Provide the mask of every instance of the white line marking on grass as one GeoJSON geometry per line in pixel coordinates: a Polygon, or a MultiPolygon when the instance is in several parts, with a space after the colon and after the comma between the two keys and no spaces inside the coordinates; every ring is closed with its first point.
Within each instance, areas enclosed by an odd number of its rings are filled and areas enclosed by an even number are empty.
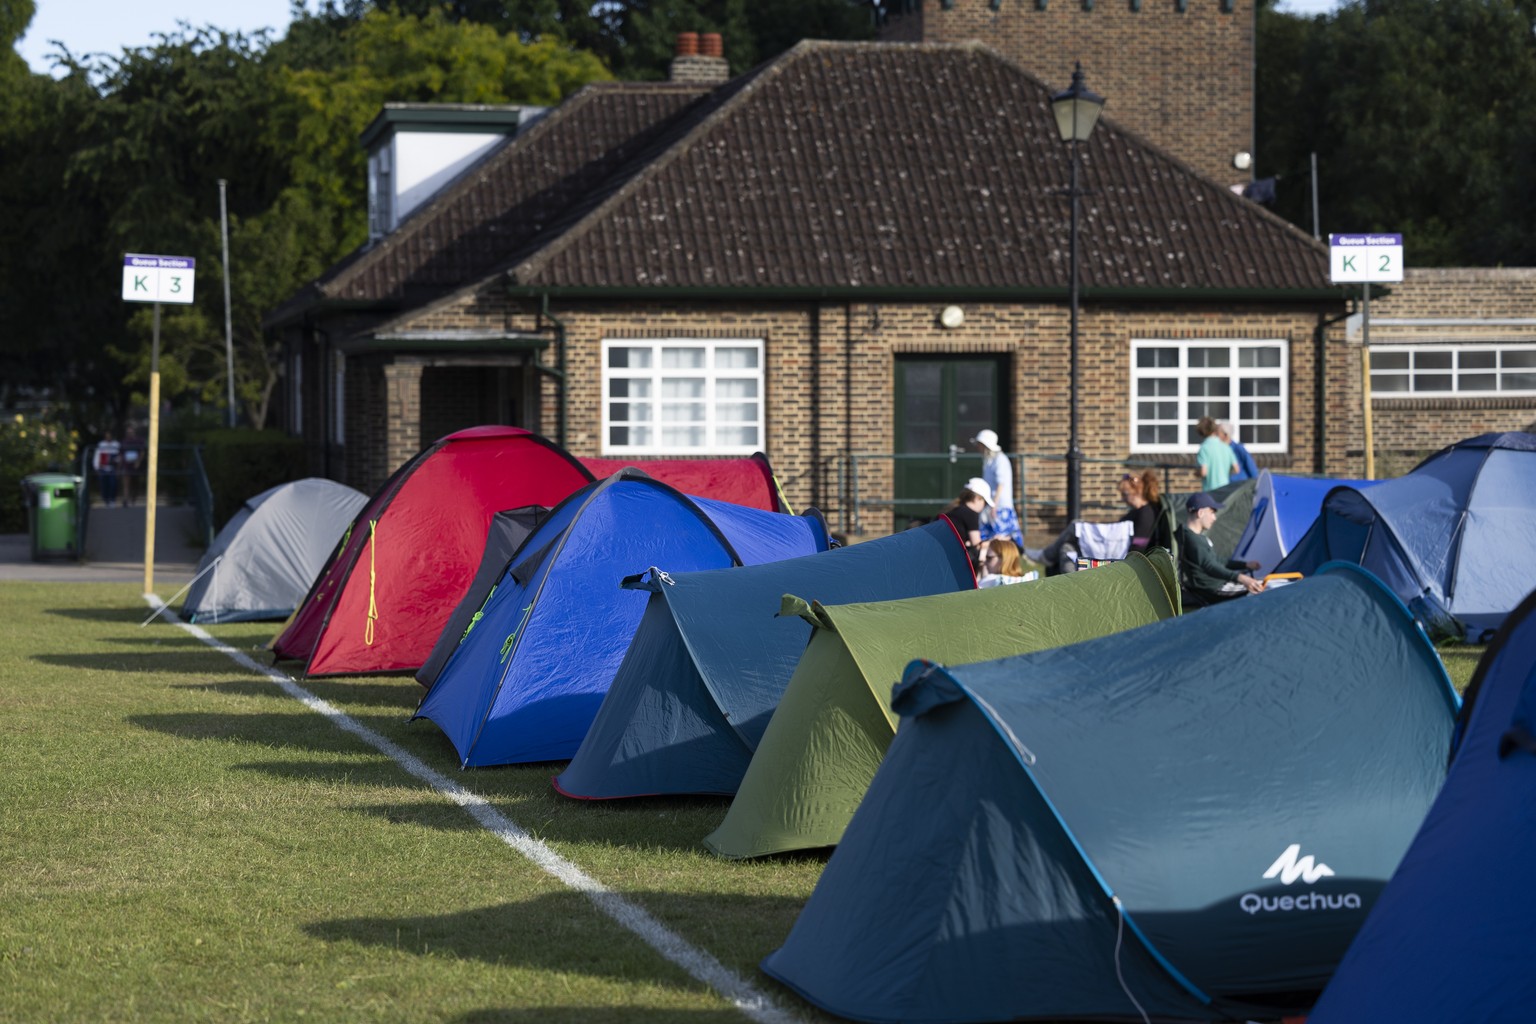
{"type": "Polygon", "coordinates": [[[271,680],[290,696],[395,761],[402,768],[466,810],[484,828],[572,890],[584,893],[597,909],[634,934],[668,960],[721,995],[750,1018],[763,1024],[792,1024],[800,1019],[774,1002],[772,998],[661,923],[648,912],[607,887],[531,835],[480,796],[469,791],[402,748],[301,687],[292,678],[274,668],[260,664],[242,652],[216,639],[198,626],[181,621],[155,594],[144,594],[145,600],[164,618],[247,669],[271,680]]]}

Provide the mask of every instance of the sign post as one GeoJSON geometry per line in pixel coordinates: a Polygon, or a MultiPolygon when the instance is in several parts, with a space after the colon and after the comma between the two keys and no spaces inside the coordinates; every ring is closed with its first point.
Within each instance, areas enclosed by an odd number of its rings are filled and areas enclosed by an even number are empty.
{"type": "Polygon", "coordinates": [[[149,595],[153,590],[154,543],[155,537],[158,461],[159,399],[160,382],[158,365],[161,313],[160,302],[193,303],[195,268],[195,259],[189,257],[130,254],[124,256],[122,295],[124,301],[154,302],[153,331],[149,402],[149,434],[147,442],[144,592],[149,595]]]}
{"type": "Polygon", "coordinates": [[[1362,283],[1362,378],[1365,479],[1374,479],[1374,445],[1371,404],[1369,321],[1369,303],[1372,282],[1399,282],[1403,280],[1403,239],[1401,234],[1383,233],[1330,234],[1330,278],[1335,283],[1362,283]]]}

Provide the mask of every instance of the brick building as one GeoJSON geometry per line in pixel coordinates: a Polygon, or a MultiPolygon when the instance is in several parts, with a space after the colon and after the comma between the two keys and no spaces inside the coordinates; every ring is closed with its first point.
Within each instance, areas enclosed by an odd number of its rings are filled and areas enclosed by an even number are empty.
{"type": "MultiPolygon", "coordinates": [[[[1379,476],[1392,476],[1408,470],[1423,456],[1456,439],[1492,432],[1515,431],[1536,432],[1536,268],[1409,268],[1403,282],[1392,284],[1390,294],[1370,303],[1371,424],[1379,476]]],[[[1347,321],[1349,343],[1364,343],[1367,328],[1359,311],[1347,321]]],[[[1356,379],[1356,402],[1364,401],[1356,379]]]]}
{"type": "MultiPolygon", "coordinates": [[[[975,467],[946,453],[983,427],[997,428],[1009,452],[1064,453],[1068,443],[1068,156],[1047,106],[1054,87],[978,43],[900,45],[807,43],[729,83],[608,83],[588,87],[490,153],[382,238],[340,263],[267,318],[291,353],[283,415],[314,451],[314,470],[370,492],[422,446],[453,429],[488,421],[530,426],[583,455],[647,458],[768,453],[793,504],[820,506],[838,530],[880,534],[950,498],[975,467]]],[[[1080,382],[1085,504],[1111,506],[1114,480],[1127,460],[1192,463],[1192,422],[1204,413],[1232,418],[1262,465],[1337,475],[1358,473],[1360,347],[1346,338],[1344,293],[1329,284],[1326,247],[1164,152],[1107,115],[1082,148],[1080,382]]],[[[1060,523],[1063,461],[1050,455],[1025,461],[1025,522],[1037,536],[1060,523]]]]}

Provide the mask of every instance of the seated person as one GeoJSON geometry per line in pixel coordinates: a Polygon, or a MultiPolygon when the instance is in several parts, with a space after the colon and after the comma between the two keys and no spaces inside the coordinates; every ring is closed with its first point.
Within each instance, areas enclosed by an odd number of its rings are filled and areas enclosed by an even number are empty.
{"type": "MultiPolygon", "coordinates": [[[[1155,531],[1157,519],[1160,488],[1156,471],[1149,468],[1137,475],[1123,474],[1116,488],[1129,510],[1116,522],[1131,522],[1130,550],[1145,551],[1155,531]]],[[[1077,569],[1078,545],[1077,521],[1069,524],[1053,542],[1041,551],[1038,560],[1045,564],[1047,576],[1073,571],[1077,569]]]]}
{"type": "Polygon", "coordinates": [[[979,567],[981,554],[981,512],[992,505],[991,487],[985,480],[980,478],[970,478],[955,502],[941,513],[941,517],[948,519],[960,536],[972,558],[973,567],[979,567]]]}
{"type": "Polygon", "coordinates": [[[1187,518],[1179,530],[1180,582],[1183,605],[1186,610],[1201,607],[1264,590],[1264,584],[1241,570],[1257,568],[1259,563],[1231,561],[1224,565],[1216,555],[1212,542],[1205,534],[1214,523],[1222,507],[1209,493],[1201,492],[1190,496],[1186,503],[1187,518]]]}
{"type": "Polygon", "coordinates": [[[1027,578],[1024,571],[1018,546],[1011,540],[998,537],[983,543],[982,570],[978,576],[977,589],[1025,582],[1027,578]]]}

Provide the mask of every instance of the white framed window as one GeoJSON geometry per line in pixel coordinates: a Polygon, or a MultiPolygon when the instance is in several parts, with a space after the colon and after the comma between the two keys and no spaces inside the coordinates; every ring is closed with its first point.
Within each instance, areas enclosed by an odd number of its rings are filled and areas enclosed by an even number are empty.
{"type": "Polygon", "coordinates": [[[1193,339],[1185,340],[1133,339],[1131,357],[1131,452],[1194,452],[1201,442],[1195,426],[1203,416],[1232,421],[1239,440],[1252,452],[1285,452],[1288,433],[1288,346],[1283,340],[1193,339]]]}
{"type": "Polygon", "coordinates": [[[764,448],[764,345],[762,339],[605,339],[602,344],[603,452],[610,455],[749,455],[764,448]]]}
{"type": "Polygon", "coordinates": [[[1536,396],[1536,344],[1473,343],[1460,345],[1392,345],[1372,346],[1370,356],[1372,397],[1391,398],[1525,396],[1536,396]]]}

